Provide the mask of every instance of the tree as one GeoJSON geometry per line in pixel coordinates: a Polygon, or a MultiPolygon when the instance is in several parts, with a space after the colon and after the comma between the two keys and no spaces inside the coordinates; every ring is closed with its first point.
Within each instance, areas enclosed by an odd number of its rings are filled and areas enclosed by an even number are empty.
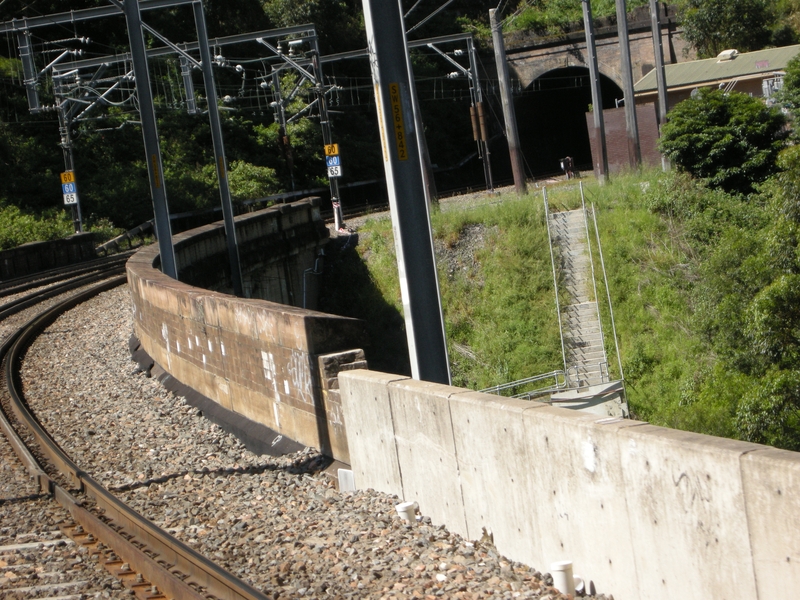
{"type": "Polygon", "coordinates": [[[722,50],[735,48],[741,52],[757,50],[771,43],[774,14],[766,0],[681,0],[679,4],[680,22],[684,30],[683,36],[694,48],[701,59],[717,56],[722,50]]]}
{"type": "Polygon", "coordinates": [[[693,176],[704,179],[709,186],[730,192],[751,193],[754,184],[762,182],[777,170],[776,159],[786,136],[784,130],[785,118],[779,110],[768,107],[760,100],[741,93],[704,88],[694,97],[677,104],[670,113],[670,121],[664,125],[659,145],[662,152],[676,165],[693,176]]]}

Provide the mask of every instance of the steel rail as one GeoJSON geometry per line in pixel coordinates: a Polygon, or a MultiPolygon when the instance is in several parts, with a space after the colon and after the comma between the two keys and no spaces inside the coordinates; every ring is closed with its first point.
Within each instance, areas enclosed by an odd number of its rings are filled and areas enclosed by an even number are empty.
{"type": "Polygon", "coordinates": [[[89,475],[80,469],[43,428],[28,408],[21,391],[19,369],[22,357],[36,336],[66,311],[102,292],[126,283],[126,276],[117,276],[81,292],[45,311],[30,321],[3,347],[7,349],[5,371],[6,381],[11,399],[11,407],[16,417],[30,432],[43,455],[63,474],[71,481],[70,485],[91,497],[104,515],[102,520],[86,509],[69,492],[46,475],[40,465],[32,466],[30,452],[22,460],[40,482],[86,531],[101,539],[162,593],[171,598],[197,600],[214,597],[224,600],[266,600],[267,596],[237,578],[141,516],[104,488],[89,475]]]}
{"type": "Polygon", "coordinates": [[[125,269],[124,263],[120,264],[115,263],[108,266],[106,270],[100,272],[96,272],[73,279],[70,279],[40,292],[35,292],[2,305],[0,305],[0,320],[1,320],[39,303],[43,300],[48,299],[83,286],[89,285],[107,277],[123,273],[125,269]]]}

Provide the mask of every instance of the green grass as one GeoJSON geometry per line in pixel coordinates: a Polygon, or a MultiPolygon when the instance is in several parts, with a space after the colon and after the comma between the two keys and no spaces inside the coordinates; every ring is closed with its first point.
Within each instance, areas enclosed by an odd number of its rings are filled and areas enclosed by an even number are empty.
{"type": "MultiPolygon", "coordinates": [[[[736,395],[753,384],[743,375],[733,376],[721,366],[706,342],[694,329],[693,294],[702,263],[679,224],[648,209],[659,186],[660,171],[616,177],[602,187],[592,180],[584,181],[587,204],[595,206],[630,405],[634,416],[655,424],[733,437],[736,395]]],[[[500,201],[469,208],[452,208],[432,213],[439,277],[454,385],[479,389],[563,368],[548,241],[541,190],[533,190],[527,197],[503,196],[500,201]],[[469,262],[457,251],[466,231],[479,225],[485,242],[469,262]]],[[[365,270],[371,307],[357,306],[361,292],[349,285],[349,316],[376,317],[375,296],[384,302],[377,310],[385,322],[387,308],[394,317],[393,326],[402,328],[400,295],[390,220],[369,221],[360,231],[361,240],[354,256],[365,270]]],[[[606,342],[612,375],[619,373],[599,255],[592,241],[606,342]]],[[[581,206],[577,184],[555,186],[548,190],[551,210],[571,209],[581,206]]],[[[382,367],[403,362],[383,355],[376,362],[382,367]]],[[[397,350],[384,343],[378,343],[387,354],[397,350]]],[[[385,329],[378,333],[380,340],[388,340],[385,329]]]]}

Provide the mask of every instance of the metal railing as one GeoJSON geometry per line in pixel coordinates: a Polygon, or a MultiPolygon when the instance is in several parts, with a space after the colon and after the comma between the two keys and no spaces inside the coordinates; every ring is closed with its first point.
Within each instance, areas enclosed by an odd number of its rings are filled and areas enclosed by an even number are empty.
{"type": "Polygon", "coordinates": [[[548,199],[546,186],[543,190],[543,197],[545,212],[545,222],[547,230],[554,284],[554,290],[557,316],[559,328],[559,332],[561,343],[562,357],[565,373],[567,369],[563,330],[560,307],[558,287],[558,282],[554,256],[552,239],[550,229],[550,221],[548,199]]]}
{"type": "Polygon", "coordinates": [[[554,384],[524,392],[519,392],[509,397],[516,398],[529,398],[534,396],[543,395],[568,388],[568,379],[565,371],[559,370],[503,384],[480,390],[480,392],[498,395],[504,395],[500,393],[507,390],[514,390],[521,387],[545,381],[552,378],[554,384]]]}

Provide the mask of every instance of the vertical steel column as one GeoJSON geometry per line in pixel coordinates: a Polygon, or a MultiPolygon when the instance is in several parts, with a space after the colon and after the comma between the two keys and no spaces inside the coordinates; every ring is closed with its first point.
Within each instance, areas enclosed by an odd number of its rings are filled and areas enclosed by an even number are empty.
{"type": "Polygon", "coordinates": [[[514,107],[509,88],[509,74],[501,25],[498,23],[495,9],[490,9],[489,12],[496,63],[498,74],[505,125],[505,129],[509,150],[514,181],[517,195],[522,195],[526,193],[526,186],[524,166],[521,152],[514,107]]]}
{"type": "Polygon", "coordinates": [[[443,317],[439,293],[428,205],[425,198],[424,184],[417,140],[418,133],[412,107],[409,57],[400,3],[395,0],[362,0],[366,26],[369,57],[374,85],[389,199],[392,217],[401,291],[412,372],[414,379],[450,384],[450,375],[443,317]]]}
{"type": "Polygon", "coordinates": [[[656,66],[656,74],[658,93],[658,114],[660,126],[666,123],[666,116],[669,108],[668,103],[662,38],[661,33],[661,26],[657,0],[650,0],[651,23],[654,47],[654,51],[656,66]]]}
{"type": "Polygon", "coordinates": [[[271,75],[273,92],[275,99],[275,119],[279,127],[279,140],[284,158],[289,172],[292,192],[296,190],[296,185],[293,170],[293,160],[291,147],[287,132],[287,127],[285,110],[285,106],[280,85],[279,71],[273,67],[271,75]]]}
{"type": "MultiPolygon", "coordinates": [[[[322,131],[324,144],[329,145],[333,143],[329,116],[322,73],[318,41],[315,36],[314,41],[312,63],[314,68],[315,86],[315,90],[319,104],[320,116],[320,123],[322,131]]],[[[344,227],[344,221],[341,204],[338,181],[338,177],[329,177],[335,229],[338,231],[344,227]]]]}
{"type": "MultiPolygon", "coordinates": [[[[63,94],[63,83],[60,77],[53,77],[54,89],[61,139],[61,145],[63,152],[65,171],[70,172],[74,172],[74,145],[71,138],[71,120],[68,115],[65,106],[66,101],[63,94]]],[[[80,195],[78,195],[78,201],[74,206],[72,211],[73,225],[77,234],[83,232],[82,215],[80,205],[80,195]]]]}
{"type": "Polygon", "coordinates": [[[153,100],[138,0],[123,0],[136,85],[136,93],[140,108],[140,115],[152,198],[154,209],[155,229],[158,240],[162,272],[175,279],[178,277],[170,224],[168,203],[153,100]]]}
{"type": "Polygon", "coordinates": [[[590,75],[590,79],[593,110],[593,121],[596,137],[599,146],[600,156],[595,157],[597,161],[594,166],[595,173],[601,183],[606,181],[608,177],[608,161],[603,112],[603,102],[600,83],[594,28],[590,0],[582,0],[583,13],[587,51],[590,75]]]}
{"type": "MultiPolygon", "coordinates": [[[[667,113],[669,109],[665,69],[663,51],[663,45],[661,33],[661,26],[657,0],[650,0],[651,22],[654,46],[654,51],[656,66],[656,74],[658,94],[658,122],[659,130],[667,122],[667,113]]],[[[670,168],[670,163],[668,158],[662,154],[662,170],[667,172],[670,168]]]]}
{"type": "Polygon", "coordinates": [[[223,216],[233,289],[236,296],[243,296],[243,286],[233,210],[227,174],[227,167],[214,76],[203,7],[200,1],[192,4],[198,37],[201,65],[205,87],[212,138],[223,216]]]}
{"type": "Polygon", "coordinates": [[[192,66],[187,58],[183,56],[180,56],[181,73],[184,84],[184,89],[188,114],[194,115],[198,112],[194,92],[194,87],[191,75],[192,66]]]}
{"type": "MultiPolygon", "coordinates": [[[[471,87],[471,91],[476,112],[479,111],[479,105],[483,106],[482,92],[478,75],[476,55],[474,44],[472,38],[467,38],[467,46],[470,65],[469,72],[469,76],[471,87]]],[[[479,151],[482,150],[482,159],[487,190],[494,191],[490,157],[489,143],[489,139],[480,139],[478,142],[479,151]]],[[[483,131],[479,137],[483,138],[483,131]]]]}
{"type": "Polygon", "coordinates": [[[40,105],[37,88],[37,74],[33,59],[33,55],[30,41],[31,35],[29,31],[17,32],[17,38],[20,55],[20,59],[22,63],[24,80],[28,101],[30,111],[34,114],[40,112],[40,105]]]}
{"type": "Polygon", "coordinates": [[[627,21],[626,0],[616,0],[616,11],[619,41],[621,54],[621,75],[623,82],[624,102],[630,166],[637,169],[641,163],[641,158],[634,92],[627,21]]]}

